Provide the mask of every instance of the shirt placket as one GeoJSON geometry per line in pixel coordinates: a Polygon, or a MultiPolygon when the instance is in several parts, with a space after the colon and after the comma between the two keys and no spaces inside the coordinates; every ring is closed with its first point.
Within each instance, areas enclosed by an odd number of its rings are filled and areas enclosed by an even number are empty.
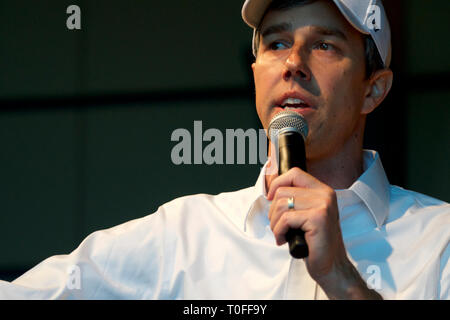
{"type": "Polygon", "coordinates": [[[318,286],[316,282],[312,279],[307,270],[306,265],[304,259],[297,259],[291,258],[290,265],[287,277],[285,291],[284,295],[284,299],[291,300],[313,300],[317,299],[317,294],[318,286]]]}

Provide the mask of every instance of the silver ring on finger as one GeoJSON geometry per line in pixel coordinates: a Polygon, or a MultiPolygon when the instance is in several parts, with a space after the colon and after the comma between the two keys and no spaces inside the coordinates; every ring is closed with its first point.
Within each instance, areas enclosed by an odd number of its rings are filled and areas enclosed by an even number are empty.
{"type": "Polygon", "coordinates": [[[295,205],[294,204],[294,197],[290,197],[289,199],[288,197],[288,209],[294,209],[295,205]]]}

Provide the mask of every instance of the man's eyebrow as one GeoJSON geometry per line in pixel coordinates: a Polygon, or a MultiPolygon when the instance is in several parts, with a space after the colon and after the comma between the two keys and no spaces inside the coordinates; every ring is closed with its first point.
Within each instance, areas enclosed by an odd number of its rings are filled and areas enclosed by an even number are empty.
{"type": "Polygon", "coordinates": [[[261,33],[261,37],[265,37],[271,34],[278,33],[279,33],[292,30],[292,25],[289,23],[279,23],[281,24],[276,24],[268,27],[264,29],[261,33]]]}
{"type": "MultiPolygon", "coordinates": [[[[348,41],[347,37],[344,32],[338,29],[332,27],[316,26],[311,26],[312,30],[317,33],[321,35],[328,36],[333,36],[341,39],[345,41],[348,41]]],[[[279,23],[281,24],[276,24],[268,27],[262,30],[261,35],[262,38],[266,37],[271,34],[280,33],[293,30],[292,29],[292,25],[289,23],[279,23]]]]}
{"type": "Polygon", "coordinates": [[[346,35],[345,34],[345,33],[338,29],[330,27],[317,26],[313,26],[312,28],[314,31],[315,32],[321,35],[328,36],[333,36],[341,39],[342,40],[346,41],[348,40],[346,35]]]}

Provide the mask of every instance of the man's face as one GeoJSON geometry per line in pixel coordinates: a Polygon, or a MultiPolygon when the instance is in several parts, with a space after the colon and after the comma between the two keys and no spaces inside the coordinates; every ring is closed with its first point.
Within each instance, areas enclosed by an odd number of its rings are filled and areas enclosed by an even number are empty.
{"type": "Polygon", "coordinates": [[[257,113],[266,130],[272,117],[287,107],[291,107],[294,111],[302,114],[308,122],[309,132],[306,144],[308,158],[320,158],[338,152],[357,132],[358,125],[363,121],[362,108],[368,85],[365,75],[364,45],[362,35],[349,24],[331,1],[317,1],[313,3],[285,10],[271,11],[267,14],[262,22],[260,43],[256,60],[252,66],[254,74],[257,113]]]}

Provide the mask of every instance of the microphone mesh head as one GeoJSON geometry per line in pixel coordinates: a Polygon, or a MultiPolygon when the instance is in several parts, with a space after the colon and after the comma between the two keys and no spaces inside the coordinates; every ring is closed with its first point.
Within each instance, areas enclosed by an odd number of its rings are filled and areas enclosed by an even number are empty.
{"type": "Polygon", "coordinates": [[[289,110],[285,110],[276,114],[272,119],[269,124],[268,131],[269,137],[277,137],[280,133],[290,131],[295,131],[301,134],[305,141],[308,134],[308,126],[305,118],[301,115],[293,111],[289,110]]]}

